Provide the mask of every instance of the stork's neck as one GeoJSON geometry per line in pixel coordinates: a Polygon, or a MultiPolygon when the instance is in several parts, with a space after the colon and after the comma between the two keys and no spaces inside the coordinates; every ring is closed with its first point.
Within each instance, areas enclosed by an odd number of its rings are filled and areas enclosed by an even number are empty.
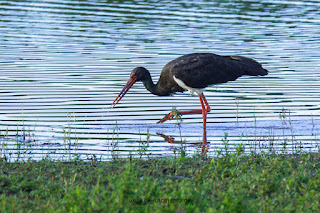
{"type": "Polygon", "coordinates": [[[142,80],[143,83],[146,89],[151,92],[151,93],[155,95],[162,96],[164,95],[162,91],[158,88],[157,84],[154,84],[151,77],[150,73],[148,71],[148,75],[146,75],[144,80],[142,80]]]}

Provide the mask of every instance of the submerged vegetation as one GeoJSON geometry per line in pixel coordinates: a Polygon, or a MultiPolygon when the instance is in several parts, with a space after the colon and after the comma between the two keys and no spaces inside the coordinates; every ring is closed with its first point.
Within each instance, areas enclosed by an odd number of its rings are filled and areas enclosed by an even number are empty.
{"type": "Polygon", "coordinates": [[[85,161],[81,160],[75,160],[71,162],[44,160],[37,161],[9,163],[3,160],[0,163],[0,212],[130,212],[175,212],[273,212],[314,212],[319,210],[320,202],[320,153],[293,155],[273,155],[259,154],[243,155],[239,152],[218,157],[208,158],[198,155],[189,157],[146,159],[132,159],[132,158],[102,162],[92,158],[85,161]]]}

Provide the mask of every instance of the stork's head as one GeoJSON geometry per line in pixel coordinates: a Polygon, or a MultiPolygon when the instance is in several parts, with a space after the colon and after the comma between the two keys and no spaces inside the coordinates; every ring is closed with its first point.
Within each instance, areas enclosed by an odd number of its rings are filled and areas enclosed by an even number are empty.
{"type": "Polygon", "coordinates": [[[124,86],[122,90],[112,104],[112,108],[113,107],[120,101],[133,85],[134,83],[138,81],[142,81],[146,79],[146,76],[150,75],[148,71],[148,70],[143,67],[136,67],[131,73],[131,75],[125,86],[124,86]]]}

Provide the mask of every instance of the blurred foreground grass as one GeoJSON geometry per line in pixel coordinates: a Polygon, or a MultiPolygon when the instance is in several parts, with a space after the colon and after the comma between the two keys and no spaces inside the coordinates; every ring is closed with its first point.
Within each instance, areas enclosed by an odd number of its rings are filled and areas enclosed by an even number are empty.
{"type": "Polygon", "coordinates": [[[0,212],[140,212],[144,211],[151,212],[282,212],[319,212],[320,200],[320,153],[314,153],[295,155],[272,155],[262,154],[240,155],[236,153],[213,158],[206,158],[200,155],[190,157],[146,159],[131,159],[103,162],[92,159],[87,161],[79,160],[68,162],[45,160],[34,162],[20,162],[10,163],[4,160],[0,162],[0,212]]]}

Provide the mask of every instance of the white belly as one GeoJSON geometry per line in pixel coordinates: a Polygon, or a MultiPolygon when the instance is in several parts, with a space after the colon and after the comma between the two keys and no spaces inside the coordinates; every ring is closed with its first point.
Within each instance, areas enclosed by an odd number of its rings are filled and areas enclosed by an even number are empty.
{"type": "Polygon", "coordinates": [[[194,91],[195,92],[199,95],[200,94],[202,94],[202,90],[204,89],[197,88],[193,88],[186,85],[183,81],[179,79],[174,76],[173,77],[173,78],[178,85],[182,88],[189,91],[192,95],[194,91]]]}

